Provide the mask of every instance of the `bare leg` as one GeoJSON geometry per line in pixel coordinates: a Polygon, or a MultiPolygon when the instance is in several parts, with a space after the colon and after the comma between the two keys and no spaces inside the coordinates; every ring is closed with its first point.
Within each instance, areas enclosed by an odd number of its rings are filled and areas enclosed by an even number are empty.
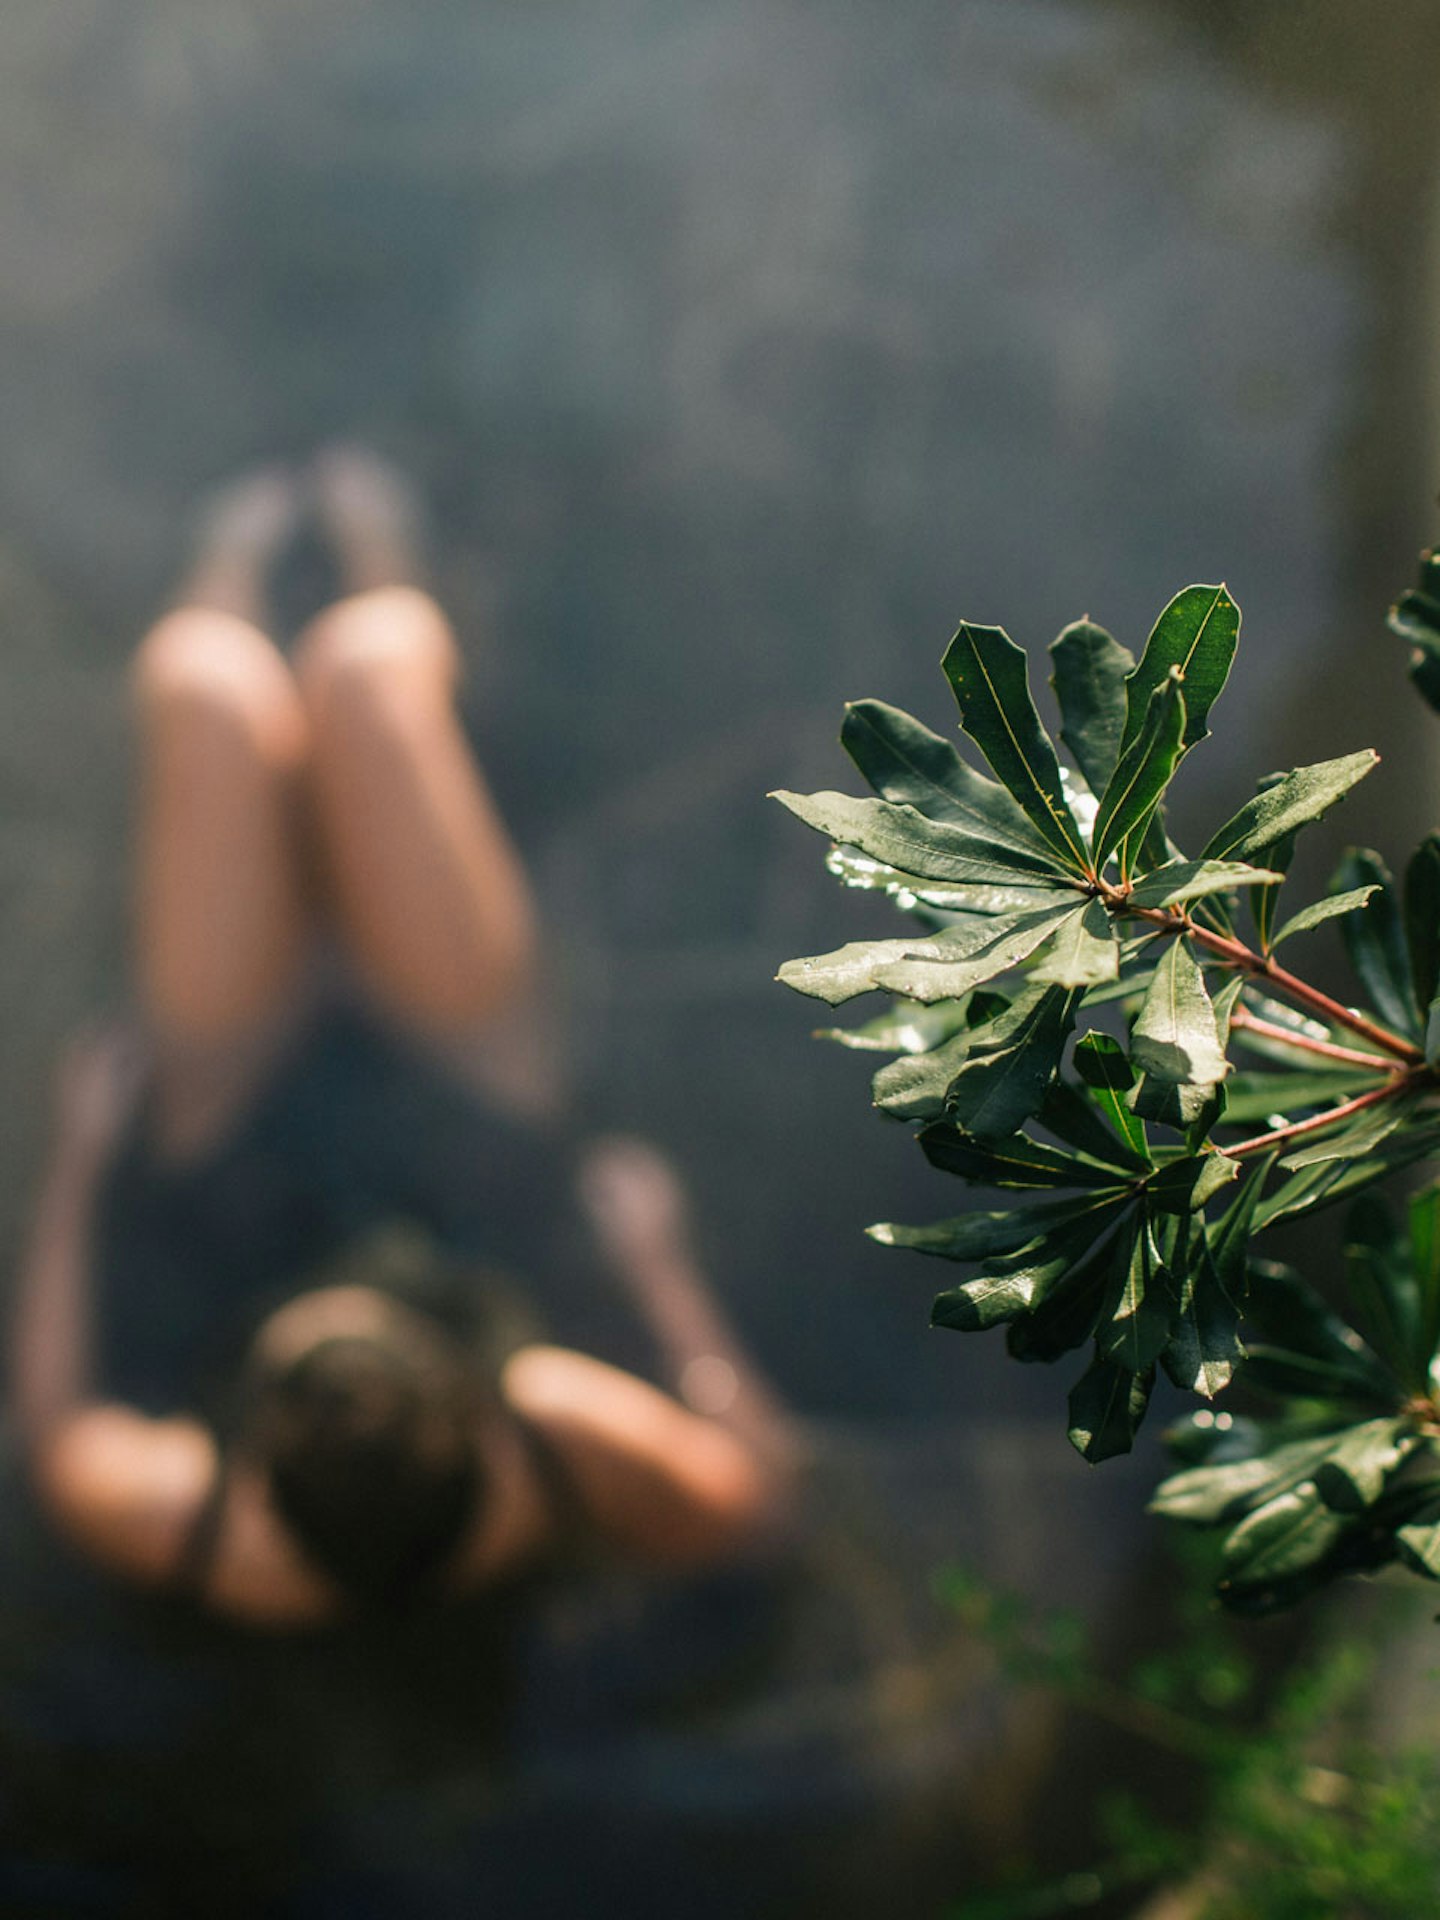
{"type": "Polygon", "coordinates": [[[213,495],[202,514],[197,532],[194,558],[173,599],[177,608],[206,608],[263,627],[266,623],[265,586],[267,573],[294,529],[297,509],[295,482],[283,469],[267,467],[245,474],[213,495]]]}
{"type": "MultiPolygon", "coordinates": [[[[297,791],[308,747],[308,722],[292,676],[275,648],[255,626],[226,607],[186,605],[162,620],[141,645],[132,672],[140,726],[140,800],[136,873],[136,970],[140,1002],[156,1039],[162,1145],[177,1154],[197,1150],[221,1133],[270,1060],[297,1000],[308,935],[298,836],[297,791]]],[[[199,562],[187,586],[235,605],[261,603],[264,569],[287,527],[263,500],[273,476],[230,490],[204,525],[199,562]]]]}
{"type": "Polygon", "coordinates": [[[341,443],[323,450],[313,462],[312,476],[317,514],[333,547],[346,588],[353,594],[397,586],[424,585],[421,557],[421,512],[413,488],[403,474],[366,447],[341,443]]]}

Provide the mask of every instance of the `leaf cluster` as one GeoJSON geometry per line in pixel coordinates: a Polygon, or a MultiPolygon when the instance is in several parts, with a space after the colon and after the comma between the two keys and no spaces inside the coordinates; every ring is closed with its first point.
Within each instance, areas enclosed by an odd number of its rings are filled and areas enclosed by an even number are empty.
{"type": "MultiPolygon", "coordinates": [[[[1275,1384],[1272,1351],[1303,1352],[1315,1325],[1299,1283],[1254,1255],[1252,1240],[1275,1224],[1355,1196],[1440,1143],[1440,836],[1429,836],[1396,882],[1375,853],[1348,851],[1324,896],[1282,916],[1279,905],[1299,833],[1327,814],[1377,763],[1368,750],[1270,776],[1191,854],[1171,839],[1165,809],[1170,786],[1207,731],[1237,648],[1241,613],[1223,586],[1190,586],[1162,610],[1138,658],[1089,618],[1069,625],[1050,647],[1050,681],[1060,718],[1058,744],[1040,720],[1023,651],[1000,628],[962,623],[942,661],[970,753],[875,698],[848,707],[840,740],[871,792],[776,796],[831,843],[828,864],[844,885],[886,892],[907,917],[912,931],[787,962],[781,981],[834,1007],[876,991],[891,997],[885,1012],[828,1037],[890,1058],[872,1076],[876,1108],[912,1126],[931,1165],[1010,1204],[972,1206],[930,1224],[873,1226],[872,1238],[958,1263],[966,1271],[935,1298],[932,1324],[965,1332],[1002,1326],[1011,1356],[1046,1363],[1088,1350],[1069,1393],[1068,1436],[1091,1462],[1130,1448],[1159,1372],[1209,1401],[1244,1368],[1256,1384],[1275,1384]],[[1290,946],[1335,919],[1359,980],[1354,1002],[1341,1004],[1289,968],[1290,946]]],[[[1425,1449],[1418,1440],[1439,1328],[1426,1313],[1405,1367],[1353,1329],[1379,1399],[1326,1430],[1351,1435],[1374,1501],[1332,1505],[1348,1442],[1331,1448],[1341,1464],[1209,1516],[1237,1522],[1230,1597],[1292,1594],[1291,1572],[1365,1562],[1358,1543],[1391,1523],[1392,1476],[1425,1449]],[[1304,1544],[1280,1539],[1282,1518],[1303,1508],[1304,1544]]],[[[1440,675],[1440,571],[1430,555],[1422,585],[1393,615],[1440,675]]],[[[1247,1457],[1247,1470],[1281,1446],[1319,1444],[1311,1428],[1247,1457]]],[[[1293,1363],[1282,1393],[1310,1403],[1293,1363]]]]}

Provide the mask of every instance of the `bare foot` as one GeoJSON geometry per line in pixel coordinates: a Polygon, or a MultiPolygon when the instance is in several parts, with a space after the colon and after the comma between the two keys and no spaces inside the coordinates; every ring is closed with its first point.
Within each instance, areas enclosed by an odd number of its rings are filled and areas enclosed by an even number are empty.
{"type": "Polygon", "coordinates": [[[228,613],[263,627],[268,574],[295,529],[300,504],[294,478],[281,467],[262,467],[245,474],[215,492],[201,510],[197,528],[195,558],[176,596],[176,605],[202,607],[228,613]]]}
{"type": "Polygon", "coordinates": [[[323,450],[312,463],[311,476],[316,511],[322,527],[332,543],[346,590],[359,593],[394,586],[421,585],[421,506],[414,486],[398,468],[364,446],[339,444],[323,450]]]}
{"type": "Polygon", "coordinates": [[[612,1258],[626,1270],[689,1257],[688,1210],[684,1191],[672,1166],[659,1152],[639,1139],[612,1135],[589,1146],[580,1173],[581,1193],[600,1240],[612,1258]]]}

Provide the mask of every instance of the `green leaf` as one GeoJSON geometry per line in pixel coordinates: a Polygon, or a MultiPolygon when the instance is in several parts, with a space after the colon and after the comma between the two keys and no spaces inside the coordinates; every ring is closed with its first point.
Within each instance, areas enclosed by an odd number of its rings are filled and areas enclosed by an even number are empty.
{"type": "Polygon", "coordinates": [[[1076,1045],[1073,1058],[1076,1073],[1094,1095],[1096,1102],[1134,1160],[1141,1165],[1149,1165],[1152,1160],[1143,1125],[1126,1107],[1125,1098],[1134,1084],[1134,1071],[1119,1044],[1109,1036],[1093,1030],[1086,1033],[1076,1045]]]}
{"type": "Polygon", "coordinates": [[[1160,1485],[1147,1510],[1177,1520],[1206,1524],[1236,1518],[1313,1479],[1314,1470],[1328,1454],[1335,1440],[1333,1432],[1283,1445],[1258,1457],[1196,1467],[1172,1476],[1160,1485]]]}
{"type": "Polygon", "coordinates": [[[1145,1413],[1153,1381],[1153,1369],[1138,1377],[1123,1365],[1097,1357],[1069,1394],[1069,1439],[1083,1457],[1093,1464],[1129,1451],[1145,1413]]]}
{"type": "Polygon", "coordinates": [[[1317,1492],[1330,1510],[1351,1515],[1362,1513],[1381,1497],[1387,1477],[1416,1446],[1420,1437],[1401,1419],[1382,1417],[1349,1428],[1337,1438],[1327,1458],[1317,1466],[1314,1477],[1317,1492]]]}
{"type": "Polygon", "coordinates": [[[938,882],[892,867],[855,848],[833,843],[825,857],[825,868],[847,888],[884,893],[903,911],[950,916],[964,915],[977,920],[998,914],[1028,911],[1055,897],[1055,883],[1049,880],[1032,885],[1011,885],[938,882]]]}
{"type": "Polygon", "coordinates": [[[1185,1134],[1189,1144],[1203,1140],[1219,1122],[1225,1107],[1225,1083],[1183,1085],[1147,1072],[1138,1079],[1128,1102],[1133,1113],[1144,1121],[1163,1124],[1185,1134]]]}
{"type": "Polygon", "coordinates": [[[1421,1007],[1415,996],[1406,937],[1391,874],[1380,856],[1368,850],[1352,848],[1343,858],[1330,884],[1335,892],[1369,884],[1377,890],[1363,913],[1346,917],[1341,926],[1351,963],[1360,977],[1371,1003],[1383,1020],[1401,1034],[1418,1035],[1421,1007]]]}
{"type": "Polygon", "coordinates": [[[1291,771],[1253,797],[1213,835],[1201,853],[1204,859],[1262,860],[1270,846],[1321,816],[1378,764],[1379,756],[1369,749],[1356,753],[1291,771]]]}
{"type": "Polygon", "coordinates": [[[940,1170],[954,1173],[975,1184],[1004,1189],[1035,1189],[1066,1187],[1094,1188],[1114,1184],[1115,1168],[1099,1164],[1084,1154],[1066,1153],[1022,1136],[1003,1142],[984,1142],[972,1139],[947,1122],[933,1122],[916,1135],[926,1158],[940,1170]]]}
{"type": "Polygon", "coordinates": [[[1344,1255],[1346,1284],[1353,1320],[1369,1344],[1412,1392],[1426,1393],[1429,1355],[1417,1353],[1417,1332],[1420,1314],[1419,1294],[1408,1257],[1409,1248],[1401,1249],[1387,1208],[1374,1196],[1365,1196],[1351,1208],[1346,1224],[1344,1255]]]}
{"type": "Polygon", "coordinates": [[[1156,908],[1175,906],[1193,898],[1236,890],[1242,887],[1269,888],[1284,879],[1281,873],[1241,862],[1202,860],[1198,861],[1170,861],[1148,873],[1136,882],[1128,898],[1128,904],[1135,907],[1156,908]]]}
{"type": "Polygon", "coordinates": [[[1287,1120],[1338,1103],[1379,1084],[1376,1073],[1362,1068],[1339,1067],[1332,1069],[1297,1069],[1287,1072],[1243,1072],[1233,1074],[1226,1083],[1225,1123],[1240,1126],[1282,1124],[1287,1120]]]}
{"type": "Polygon", "coordinates": [[[1406,937],[1415,997],[1418,1006],[1429,1007],[1440,990],[1440,833],[1432,831],[1423,840],[1408,864],[1405,877],[1403,910],[1406,937]]]}
{"type": "Polygon", "coordinates": [[[1097,1356],[1115,1362],[1134,1376],[1151,1368],[1168,1341],[1172,1311],[1171,1286],[1152,1228],[1146,1220],[1135,1235],[1130,1258],[1109,1305],[1108,1321],[1096,1331],[1097,1356]]]}
{"type": "Polygon", "coordinates": [[[1149,1176],[1145,1186],[1146,1199],[1155,1208],[1171,1214],[1184,1215],[1198,1210],[1227,1184],[1238,1177],[1241,1170],[1240,1163],[1218,1152],[1186,1156],[1168,1161],[1149,1176]]]}
{"type": "Polygon", "coordinates": [[[1208,1086],[1222,1080],[1229,1068],[1219,1037],[1214,1011],[1197,961],[1183,936],[1173,939],[1157,965],[1155,976],[1143,1002],[1132,1033],[1131,1056],[1146,1074],[1178,1084],[1208,1086]]]}
{"type": "Polygon", "coordinates": [[[933,1007],[901,999],[888,1011],[859,1027],[819,1029],[814,1037],[827,1039],[853,1050],[914,1054],[926,1052],[939,1045],[966,1023],[964,1003],[945,1002],[933,1007]]]}
{"type": "MultiPolygon", "coordinates": [[[[1046,988],[1029,986],[1011,1002],[1000,998],[992,1015],[964,1028],[930,1053],[897,1059],[878,1071],[871,1082],[875,1105],[902,1119],[938,1118],[953,1095],[963,1073],[985,1073],[987,1062],[996,1061],[995,1072],[1003,1064],[998,1057],[1030,1044],[1042,1045],[1048,1028],[1046,1019],[1037,1019],[1038,1010],[1049,1005],[1046,988]]],[[[1061,1032],[1051,1056],[1056,1060],[1065,1035],[1061,1032]]],[[[1028,1109],[1005,1131],[1013,1131],[1028,1114],[1028,1109]]],[[[1040,1072],[1040,1054],[1036,1053],[1034,1066],[1040,1072]]],[[[969,1132],[984,1132],[983,1128],[970,1127],[969,1132]]]]}
{"type": "Polygon", "coordinates": [[[959,997],[1003,975],[1046,944],[1074,910],[1073,904],[1060,903],[1022,915],[998,918],[977,929],[953,929],[930,944],[912,943],[907,954],[895,956],[874,972],[874,984],[893,993],[928,1004],[959,997]]]}
{"type": "Polygon", "coordinates": [[[867,1229],[867,1235],[881,1245],[904,1248],[956,1261],[972,1261],[1012,1253],[1040,1235],[1083,1219],[1091,1219],[1109,1202],[1092,1198],[1072,1198],[1030,1205],[1008,1211],[974,1212],[921,1227],[882,1222],[867,1229]]]}
{"type": "Polygon", "coordinates": [[[1410,672],[1413,682],[1432,706],[1440,708],[1440,556],[1433,550],[1422,555],[1418,587],[1402,595],[1389,614],[1388,624],[1393,631],[1412,646],[1410,672]]]}
{"type": "Polygon", "coordinates": [[[980,1139],[996,1139],[1012,1133],[1040,1107],[1048,1085],[1058,1071],[1061,1054],[1076,1017],[1078,994],[1060,987],[1044,987],[1021,994],[1008,1011],[985,1030],[985,1051],[974,1050],[959,1069],[949,1089],[946,1106],[951,1117],[969,1134],[980,1139]]]}
{"type": "Polygon", "coordinates": [[[1121,754],[1112,777],[1100,799],[1093,836],[1094,863],[1098,872],[1123,840],[1132,835],[1139,837],[1170,781],[1179,759],[1186,725],[1186,710],[1179,668],[1173,668],[1153,689],[1140,729],[1121,754]]]}
{"type": "Polygon", "coordinates": [[[1322,1130],[1320,1138],[1312,1140],[1280,1161],[1281,1170],[1292,1171],[1329,1160],[1360,1161],[1387,1139],[1415,1109],[1419,1095],[1397,1094],[1337,1124],[1335,1131],[1322,1130]]]}
{"type": "Polygon", "coordinates": [[[887,989],[901,997],[926,1003],[958,1000],[1015,965],[1042,944],[1072,909],[1066,900],[1026,913],[957,925],[930,936],[917,935],[895,940],[850,943],[830,953],[786,962],[777,977],[792,989],[835,1005],[868,991],[887,989]]]}
{"type": "Polygon", "coordinates": [[[1036,1238],[1013,1253],[992,1258],[981,1271],[958,1286],[941,1292],[933,1302],[931,1326],[961,1331],[983,1331],[1025,1311],[1059,1281],[1087,1254],[1096,1231],[1090,1221],[1084,1220],[1036,1238]]]}
{"type": "Polygon", "coordinates": [[[1082,838],[1066,802],[1054,748],[1040,723],[1029,690],[1025,653],[1001,629],[964,623],[948,647],[942,665],[959,705],[963,729],[980,747],[993,770],[1063,864],[1082,874],[1088,869],[1082,838]]]}
{"type": "Polygon", "coordinates": [[[1377,889],[1373,886],[1364,886],[1344,893],[1333,894],[1289,918],[1269,942],[1272,949],[1294,935],[1311,929],[1331,919],[1343,916],[1365,907],[1377,889]]]}
{"type": "Polygon", "coordinates": [[[1054,858],[1042,852],[1019,850],[992,836],[976,834],[955,822],[932,820],[911,806],[830,792],[802,795],[781,790],[771,795],[803,822],[840,843],[857,848],[886,865],[925,879],[965,884],[1010,886],[1065,885],[1054,858]]]}
{"type": "Polygon", "coordinates": [[[1241,1585],[1252,1587],[1280,1580],[1315,1565],[1332,1549],[1344,1528],[1344,1521],[1324,1506],[1314,1487],[1303,1484],[1250,1513],[1226,1540],[1221,1551],[1228,1573],[1221,1590],[1241,1585]]]}
{"type": "Polygon", "coordinates": [[[1150,1161],[1131,1150],[1127,1135],[1122,1138],[1104,1122],[1086,1095],[1057,1079],[1048,1089],[1037,1118],[1043,1128],[1090,1158],[1127,1175],[1144,1170],[1150,1161]]]}
{"type": "Polygon", "coordinates": [[[1403,1558],[1412,1571],[1432,1579],[1440,1579],[1440,1520],[1424,1523],[1412,1523],[1398,1528],[1395,1537],[1403,1558]]]}
{"type": "Polygon", "coordinates": [[[1286,1267],[1266,1261],[1250,1261],[1251,1287],[1246,1306],[1247,1379],[1257,1386],[1314,1397],[1377,1402],[1381,1410],[1393,1410],[1400,1396],[1393,1380],[1356,1333],[1328,1307],[1320,1296],[1286,1267]]]}
{"type": "Polygon", "coordinates": [[[1046,858],[1047,848],[1005,789],[969,767],[954,746],[902,711],[875,699],[848,704],[840,740],[855,766],[882,799],[915,808],[930,818],[959,824],[981,838],[1022,853],[1046,858]]]}
{"type": "Polygon", "coordinates": [[[1440,1343],[1440,1182],[1418,1191],[1411,1199],[1409,1213],[1411,1268],[1417,1296],[1416,1361],[1427,1369],[1440,1343]]]}
{"type": "Polygon", "coordinates": [[[1223,1287],[1232,1298],[1241,1299],[1247,1290],[1247,1252],[1256,1208],[1274,1160],[1273,1153],[1245,1174],[1240,1189],[1222,1216],[1205,1228],[1208,1253],[1223,1287]]]}
{"type": "Polygon", "coordinates": [[[1223,586],[1196,586],[1183,589],[1160,614],[1137,668],[1127,682],[1127,716],[1121,744],[1121,756],[1141,732],[1151,695],[1173,669],[1178,669],[1184,681],[1186,720],[1182,744],[1185,752],[1208,736],[1208,712],[1224,686],[1236,649],[1241,613],[1223,586]]]}
{"type": "Polygon", "coordinates": [[[1120,951],[1116,929],[1102,902],[1097,898],[1074,910],[1060,924],[1043,959],[1030,971],[1032,980],[1075,988],[1088,988],[1114,980],[1119,973],[1120,951]]]}
{"type": "Polygon", "coordinates": [[[1079,1259],[1032,1310],[1012,1322],[1007,1330],[1006,1343],[1009,1356],[1024,1363],[1050,1363],[1079,1347],[1094,1334],[1108,1295],[1113,1291],[1112,1275],[1126,1273],[1140,1223],[1139,1210],[1123,1198],[1108,1203],[1106,1225],[1113,1225],[1116,1214],[1126,1215],[1121,1231],[1107,1242],[1098,1237],[1087,1256],[1079,1259]]]}
{"type": "Polygon", "coordinates": [[[1052,682],[1062,716],[1061,737],[1094,795],[1103,794],[1118,758],[1126,711],[1125,678],[1135,669],[1134,657],[1105,630],[1086,619],[1069,625],[1051,646],[1052,682]]]}
{"type": "Polygon", "coordinates": [[[1229,1384],[1245,1353],[1238,1336],[1239,1312],[1222,1283],[1203,1233],[1193,1237],[1184,1271],[1179,1275],[1167,1343],[1161,1355],[1162,1366],[1176,1386],[1212,1399],[1229,1384]]]}

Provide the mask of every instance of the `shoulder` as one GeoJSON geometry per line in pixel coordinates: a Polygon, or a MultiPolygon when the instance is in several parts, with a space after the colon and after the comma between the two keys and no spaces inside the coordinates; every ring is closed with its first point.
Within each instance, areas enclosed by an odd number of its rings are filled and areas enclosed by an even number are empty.
{"type": "Polygon", "coordinates": [[[768,1476],[750,1448],[719,1423],[697,1415],[649,1383],[593,1357],[558,1347],[534,1345],[515,1353],[502,1372],[502,1395],[516,1416],[539,1433],[564,1466],[591,1523],[617,1549],[660,1564],[693,1565],[728,1557],[754,1538],[771,1514],[772,1490],[768,1476]]]}
{"type": "Polygon", "coordinates": [[[216,1442],[203,1426],[191,1419],[152,1419],[124,1405],[100,1403],[71,1414],[42,1439],[35,1452],[34,1471],[42,1502],[64,1534],[82,1550],[113,1569],[145,1583],[160,1584],[169,1579],[216,1472],[216,1442]]]}

